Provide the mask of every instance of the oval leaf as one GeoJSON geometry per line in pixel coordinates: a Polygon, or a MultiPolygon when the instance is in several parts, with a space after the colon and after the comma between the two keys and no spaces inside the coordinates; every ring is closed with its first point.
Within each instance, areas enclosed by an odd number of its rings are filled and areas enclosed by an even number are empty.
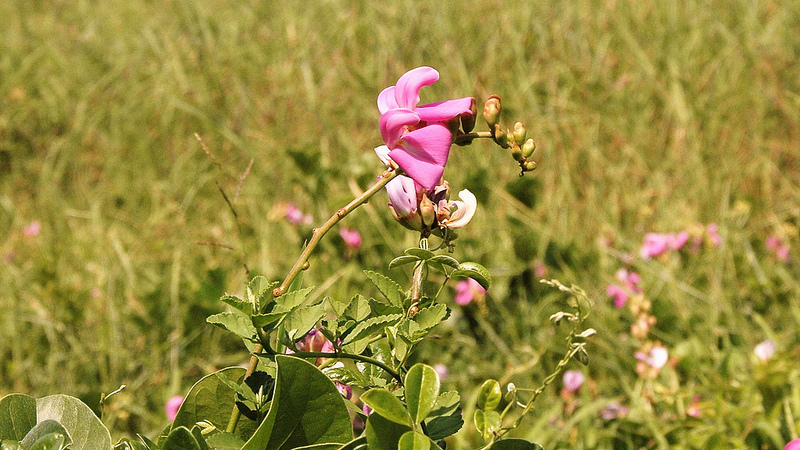
{"type": "Polygon", "coordinates": [[[364,435],[365,435],[369,450],[397,450],[399,441],[401,436],[412,429],[407,425],[402,425],[391,421],[385,418],[375,411],[368,418],[364,435]]]}
{"type": "Polygon", "coordinates": [[[398,450],[429,450],[431,446],[431,440],[426,436],[414,431],[409,431],[401,436],[398,442],[398,450]]]}
{"type": "Polygon", "coordinates": [[[430,259],[429,262],[443,264],[451,267],[457,269],[459,265],[458,260],[448,255],[437,255],[430,259]]]}
{"type": "Polygon", "coordinates": [[[416,258],[422,260],[427,260],[432,258],[436,255],[432,251],[419,248],[410,248],[405,250],[405,254],[416,258]]]}
{"type": "Polygon", "coordinates": [[[178,427],[173,429],[165,440],[161,448],[163,450],[201,450],[200,445],[190,431],[184,427],[178,427]]]}
{"type": "Polygon", "coordinates": [[[440,382],[439,377],[435,370],[430,366],[419,363],[411,367],[406,375],[405,382],[405,394],[409,412],[414,423],[419,423],[426,418],[433,408],[438,398],[440,387],[440,382]]]}
{"type": "Polygon", "coordinates": [[[411,425],[411,419],[408,412],[402,402],[388,390],[380,388],[373,388],[361,395],[361,400],[384,418],[396,423],[404,425],[411,425]]]}
{"type": "MultiPolygon", "coordinates": [[[[31,448],[36,445],[40,445],[44,448],[50,448],[59,442],[62,444],[70,444],[69,432],[58,422],[54,420],[45,420],[35,425],[20,443],[26,448],[31,448]]],[[[55,448],[61,448],[60,446],[55,448]]]]}
{"type": "Polygon", "coordinates": [[[41,398],[36,400],[37,410],[37,422],[42,422],[48,420],[53,420],[60,423],[67,431],[72,441],[71,448],[75,450],[105,448],[111,448],[111,437],[108,430],[90,408],[77,398],[61,394],[57,394],[41,398]]]}
{"type": "Polygon", "coordinates": [[[523,439],[515,438],[510,438],[497,441],[490,448],[490,450],[543,450],[542,446],[538,444],[527,441],[523,439]]]}
{"type": "Polygon", "coordinates": [[[36,400],[32,397],[21,394],[10,394],[0,399],[0,441],[7,440],[21,441],[25,436],[37,423],[36,408],[36,400]]]}
{"type": "Polygon", "coordinates": [[[485,381],[481,387],[477,403],[478,408],[485,411],[495,410],[499,404],[502,397],[502,392],[499,384],[496,380],[490,379],[485,381]]]}
{"type": "Polygon", "coordinates": [[[395,258],[390,262],[388,268],[391,269],[405,265],[413,263],[420,259],[414,256],[404,255],[395,258]]]}
{"type": "Polygon", "coordinates": [[[494,432],[499,430],[501,426],[501,415],[496,411],[490,411],[476,410],[474,417],[474,423],[477,429],[481,434],[484,440],[488,440],[493,436],[494,432]]]}
{"type": "Polygon", "coordinates": [[[474,262],[466,262],[458,265],[458,268],[452,272],[451,277],[468,277],[473,279],[479,283],[484,289],[488,290],[491,286],[492,280],[488,270],[483,266],[474,262]]]}

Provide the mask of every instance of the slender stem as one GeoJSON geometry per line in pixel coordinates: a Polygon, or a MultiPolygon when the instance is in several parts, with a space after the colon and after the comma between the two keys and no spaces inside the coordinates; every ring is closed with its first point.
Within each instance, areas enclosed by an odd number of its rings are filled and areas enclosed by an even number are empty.
{"type": "MultiPolygon", "coordinates": [[[[281,296],[302,270],[307,269],[309,257],[324,235],[337,223],[356,208],[368,201],[371,197],[377,193],[390,181],[402,172],[398,169],[389,168],[382,172],[376,183],[330,217],[322,226],[315,228],[311,239],[279,287],[272,292],[275,297],[281,296]]],[[[258,363],[258,354],[264,350],[264,346],[256,343],[245,375],[245,379],[256,370],[258,363]]],[[[237,425],[241,414],[238,408],[234,407],[226,429],[229,432],[233,432],[237,425]]],[[[380,364],[375,364],[384,369],[402,384],[401,378],[396,373],[380,364]]],[[[259,337],[263,343],[265,338],[259,332],[259,337]]]]}
{"type": "MultiPolygon", "coordinates": [[[[361,355],[341,352],[307,352],[300,351],[293,353],[293,356],[304,358],[325,358],[348,359],[359,361],[374,365],[384,370],[398,382],[400,386],[403,386],[403,380],[401,375],[393,369],[381,361],[361,355]]],[[[258,354],[257,356],[262,356],[262,354],[258,354]]]]}
{"type": "Polygon", "coordinates": [[[475,132],[467,133],[457,136],[454,141],[454,144],[459,145],[465,145],[471,143],[473,139],[480,138],[492,138],[492,131],[484,131],[482,132],[475,132]]]}

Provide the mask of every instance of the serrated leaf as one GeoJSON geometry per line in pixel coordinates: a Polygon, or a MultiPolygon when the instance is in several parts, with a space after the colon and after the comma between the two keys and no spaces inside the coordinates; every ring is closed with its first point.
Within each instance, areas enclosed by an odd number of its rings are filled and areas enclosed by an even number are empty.
{"type": "Polygon", "coordinates": [[[49,419],[40,422],[27,433],[20,443],[24,448],[31,448],[37,445],[43,448],[48,448],[52,445],[60,442],[62,446],[56,447],[60,449],[71,442],[68,431],[59,422],[49,419]],[[58,437],[59,435],[63,437],[60,440],[58,437]]]}
{"type": "Polygon", "coordinates": [[[111,448],[111,437],[108,430],[90,408],[77,398],[61,394],[57,394],[41,398],[36,400],[37,420],[40,423],[47,420],[53,420],[61,424],[67,431],[72,441],[71,448],[75,450],[105,448],[111,448]]]}
{"type": "Polygon", "coordinates": [[[414,315],[412,319],[419,327],[419,331],[426,331],[434,327],[449,317],[450,313],[449,308],[444,304],[440,303],[420,310],[414,315]]]}
{"type": "Polygon", "coordinates": [[[260,328],[273,329],[277,326],[278,322],[286,316],[289,312],[272,312],[270,313],[253,315],[251,318],[253,326],[260,328]]]}
{"type": "Polygon", "coordinates": [[[295,342],[303,338],[316,324],[325,314],[325,304],[321,302],[314,305],[297,307],[287,314],[282,323],[283,328],[287,336],[291,341],[295,342]]]}
{"type": "Polygon", "coordinates": [[[378,316],[390,314],[403,314],[403,308],[398,307],[390,303],[384,299],[378,299],[370,298],[369,303],[371,311],[371,316],[378,316]]]}
{"type": "Polygon", "coordinates": [[[416,258],[420,260],[428,260],[434,257],[436,255],[432,251],[419,248],[409,248],[404,251],[405,254],[416,258]]]}
{"type": "Polygon", "coordinates": [[[376,317],[374,317],[357,324],[355,328],[342,340],[342,345],[346,345],[352,342],[360,340],[369,337],[373,334],[384,329],[400,320],[403,316],[400,314],[392,314],[376,317]]]}
{"type": "Polygon", "coordinates": [[[396,396],[386,389],[380,388],[373,388],[361,395],[360,399],[382,417],[397,424],[408,425],[412,424],[410,415],[405,406],[396,396]]]}
{"type": "Polygon", "coordinates": [[[415,431],[408,431],[401,436],[398,442],[398,450],[429,450],[431,447],[431,440],[426,436],[415,431]]]}
{"type": "Polygon", "coordinates": [[[344,312],[344,316],[357,322],[360,322],[369,317],[371,311],[369,303],[362,295],[356,294],[351,300],[350,304],[347,307],[344,312]]]}
{"type": "Polygon", "coordinates": [[[301,305],[305,300],[308,295],[313,289],[313,287],[300,289],[286,293],[275,299],[276,303],[276,309],[272,312],[287,312],[301,305]]]}
{"type": "Polygon", "coordinates": [[[457,278],[462,277],[468,277],[473,279],[481,285],[484,289],[488,290],[491,286],[492,280],[490,273],[484,266],[474,262],[465,262],[459,264],[457,269],[451,273],[451,277],[457,278]]]}
{"type": "Polygon", "coordinates": [[[224,295],[219,299],[224,303],[225,303],[249,316],[253,314],[253,304],[233,295],[224,295]]]}
{"type": "Polygon", "coordinates": [[[266,303],[263,300],[266,295],[271,295],[271,290],[279,284],[277,281],[269,282],[264,276],[255,276],[248,284],[245,293],[245,300],[254,305],[259,309],[266,303]]]}
{"type": "Polygon", "coordinates": [[[344,301],[340,301],[334,298],[326,296],[323,301],[327,301],[331,308],[333,310],[337,317],[344,315],[345,311],[352,301],[352,298],[344,301]]]}
{"type": "Polygon", "coordinates": [[[459,265],[458,260],[448,255],[437,255],[432,258],[427,262],[432,263],[437,263],[448,266],[452,268],[457,269],[459,265]]]}
{"type": "Polygon", "coordinates": [[[439,396],[440,384],[439,376],[432,367],[421,363],[417,363],[408,370],[405,379],[405,396],[408,407],[408,411],[414,423],[420,423],[426,418],[433,408],[439,396]]]}
{"type": "Polygon", "coordinates": [[[395,258],[389,263],[388,267],[390,270],[399,267],[406,265],[415,263],[420,259],[414,256],[404,255],[403,256],[399,256],[395,258]]]}
{"type": "Polygon", "coordinates": [[[227,330],[246,340],[255,341],[256,331],[251,321],[250,317],[239,311],[236,310],[232,312],[224,312],[207,317],[207,322],[227,330]]]}
{"type": "Polygon", "coordinates": [[[12,394],[4,396],[0,400],[0,440],[8,440],[21,441],[30,430],[35,426],[37,421],[36,412],[36,400],[32,397],[21,394],[12,394]]]}
{"type": "Polygon", "coordinates": [[[399,285],[389,278],[376,272],[365,270],[364,272],[367,276],[379,290],[381,293],[393,306],[402,308],[405,296],[399,285]]]}

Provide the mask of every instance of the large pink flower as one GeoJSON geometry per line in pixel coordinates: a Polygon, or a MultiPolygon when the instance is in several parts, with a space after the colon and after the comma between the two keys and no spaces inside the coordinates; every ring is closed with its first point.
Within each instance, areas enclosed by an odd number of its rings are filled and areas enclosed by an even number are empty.
{"type": "Polygon", "coordinates": [[[428,67],[420,67],[411,70],[400,77],[396,85],[384,89],[378,97],[377,104],[381,114],[380,129],[384,141],[390,150],[389,157],[413,179],[427,190],[433,189],[440,182],[453,139],[453,133],[446,123],[463,114],[472,114],[473,98],[469,97],[432,103],[418,106],[420,89],[437,81],[440,76],[435,69],[428,67]]]}

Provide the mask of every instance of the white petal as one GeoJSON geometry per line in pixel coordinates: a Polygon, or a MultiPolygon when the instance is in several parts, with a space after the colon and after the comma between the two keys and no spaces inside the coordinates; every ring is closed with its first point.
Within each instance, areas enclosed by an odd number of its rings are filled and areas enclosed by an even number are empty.
{"type": "Polygon", "coordinates": [[[471,192],[465,189],[459,192],[459,198],[463,201],[456,201],[450,202],[458,208],[444,224],[447,228],[454,229],[463,227],[470,222],[477,208],[477,199],[471,192]]]}
{"type": "Polygon", "coordinates": [[[381,145],[383,146],[376,147],[374,150],[380,160],[388,167],[396,169],[397,165],[389,156],[390,149],[385,145],[381,145]]]}

